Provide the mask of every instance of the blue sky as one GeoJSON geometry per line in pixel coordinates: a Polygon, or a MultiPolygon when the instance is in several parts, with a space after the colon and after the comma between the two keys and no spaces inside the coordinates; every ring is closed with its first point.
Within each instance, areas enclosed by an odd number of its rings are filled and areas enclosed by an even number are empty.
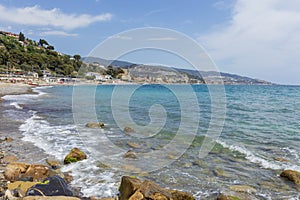
{"type": "Polygon", "coordinates": [[[190,0],[186,1],[172,0],[155,0],[151,1],[131,0],[126,1],[118,0],[50,0],[0,0],[0,29],[17,33],[21,31],[28,37],[36,40],[43,38],[55,46],[56,50],[72,55],[77,53],[85,56],[100,43],[111,36],[134,28],[153,27],[161,27],[175,30],[187,35],[203,46],[217,65],[220,71],[233,73],[285,84],[300,84],[300,1],[290,0],[207,0],[190,0]]]}

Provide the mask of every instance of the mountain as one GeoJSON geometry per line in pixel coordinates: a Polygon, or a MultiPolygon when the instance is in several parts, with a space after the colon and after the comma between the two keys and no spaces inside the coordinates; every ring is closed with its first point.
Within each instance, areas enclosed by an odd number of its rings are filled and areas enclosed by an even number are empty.
{"type": "Polygon", "coordinates": [[[270,82],[239,75],[221,72],[211,71],[201,71],[186,69],[170,67],[138,64],[125,61],[115,60],[108,60],[100,58],[92,57],[87,57],[82,59],[83,62],[91,64],[96,63],[103,66],[107,67],[108,65],[112,66],[116,68],[118,67],[123,68],[125,72],[126,80],[130,80],[134,82],[147,83],[200,83],[215,84],[219,84],[223,81],[224,84],[247,84],[251,85],[260,84],[267,85],[272,84],[270,82]]]}

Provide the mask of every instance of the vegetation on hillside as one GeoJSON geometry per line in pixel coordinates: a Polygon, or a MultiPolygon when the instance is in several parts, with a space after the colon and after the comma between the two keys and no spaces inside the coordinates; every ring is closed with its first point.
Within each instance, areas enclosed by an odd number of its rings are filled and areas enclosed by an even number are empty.
{"type": "Polygon", "coordinates": [[[63,75],[71,75],[75,76],[80,68],[82,63],[80,55],[76,55],[72,56],[58,53],[54,50],[54,46],[50,45],[45,39],[41,39],[37,42],[29,39],[25,39],[24,33],[20,33],[18,38],[0,34],[0,72],[6,72],[7,67],[9,72],[15,71],[36,72],[40,75],[42,74],[42,70],[48,70],[54,74],[63,75]]]}

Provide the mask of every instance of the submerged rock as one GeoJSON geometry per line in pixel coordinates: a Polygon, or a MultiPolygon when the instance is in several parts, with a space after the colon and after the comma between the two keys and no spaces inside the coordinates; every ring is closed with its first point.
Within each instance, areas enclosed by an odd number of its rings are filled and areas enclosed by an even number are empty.
{"type": "Polygon", "coordinates": [[[279,157],[275,157],[274,160],[281,162],[290,162],[290,161],[284,158],[279,157]]]}
{"type": "Polygon", "coordinates": [[[48,177],[49,173],[49,168],[43,165],[36,164],[16,163],[11,163],[7,165],[4,173],[4,177],[9,181],[15,181],[19,180],[23,178],[28,178],[34,181],[40,181],[48,177]]]}
{"type": "Polygon", "coordinates": [[[134,132],[134,130],[130,127],[126,127],[122,130],[127,134],[134,132]]]}
{"type": "Polygon", "coordinates": [[[2,160],[2,162],[7,164],[15,162],[19,159],[17,156],[11,155],[9,156],[4,156],[2,160]]]}
{"type": "Polygon", "coordinates": [[[222,194],[218,196],[217,199],[218,200],[242,200],[239,198],[234,196],[224,195],[226,194],[222,194]]]}
{"type": "Polygon", "coordinates": [[[136,159],[137,159],[137,157],[135,153],[132,151],[130,150],[126,152],[123,157],[125,158],[136,159]]]}
{"type": "Polygon", "coordinates": [[[86,154],[77,148],[73,148],[65,158],[64,160],[64,164],[68,164],[76,162],[83,160],[87,158],[86,154]]]}
{"type": "Polygon", "coordinates": [[[282,177],[284,177],[296,184],[299,185],[300,185],[300,172],[292,170],[285,170],[279,175],[282,177]]]}
{"type": "Polygon", "coordinates": [[[237,192],[252,193],[256,193],[257,191],[256,189],[250,186],[246,185],[233,185],[229,187],[230,189],[237,192]]]}
{"type": "Polygon", "coordinates": [[[121,185],[119,189],[120,193],[120,200],[141,200],[145,199],[154,200],[171,200],[169,199],[176,200],[192,200],[196,199],[189,193],[175,190],[169,190],[161,187],[152,181],[146,180],[142,182],[138,179],[133,177],[123,176],[125,177],[122,177],[121,185]]]}
{"type": "Polygon", "coordinates": [[[103,122],[89,122],[91,123],[87,123],[86,126],[86,127],[91,128],[103,128],[105,126],[103,122]]]}
{"type": "Polygon", "coordinates": [[[59,196],[26,196],[28,197],[24,197],[23,200],[80,200],[80,199],[75,197],[59,196]]]}

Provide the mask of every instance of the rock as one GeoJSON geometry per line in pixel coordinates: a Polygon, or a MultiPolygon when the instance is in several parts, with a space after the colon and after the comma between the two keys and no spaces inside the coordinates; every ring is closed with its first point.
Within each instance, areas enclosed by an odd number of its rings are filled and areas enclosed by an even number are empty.
{"type": "Polygon", "coordinates": [[[127,142],[128,146],[132,148],[140,148],[139,144],[138,144],[131,142],[127,142]]]}
{"type": "Polygon", "coordinates": [[[75,197],[59,196],[44,196],[46,197],[40,196],[26,196],[28,197],[24,197],[23,200],[80,200],[80,199],[75,197]]]}
{"type": "Polygon", "coordinates": [[[7,165],[5,170],[4,177],[9,181],[15,181],[26,178],[30,178],[30,180],[36,181],[40,181],[44,179],[49,175],[49,170],[47,166],[35,164],[17,163],[11,163],[7,165]]]}
{"type": "Polygon", "coordinates": [[[30,187],[31,187],[39,183],[39,182],[19,181],[18,181],[11,183],[7,183],[7,187],[9,190],[13,190],[17,189],[22,191],[20,191],[18,192],[22,194],[23,197],[24,195],[30,187]]]}
{"type": "Polygon", "coordinates": [[[135,177],[123,176],[121,182],[120,189],[119,187],[120,196],[120,200],[125,200],[129,199],[129,197],[133,195],[138,188],[140,187],[141,183],[141,181],[135,177]]]}
{"type": "Polygon", "coordinates": [[[77,162],[83,160],[87,158],[86,154],[82,152],[82,151],[77,148],[73,148],[65,158],[64,160],[64,164],[67,164],[77,162]]]}
{"type": "Polygon", "coordinates": [[[7,142],[12,142],[14,140],[12,138],[8,137],[6,137],[5,140],[7,142]]]}
{"type": "Polygon", "coordinates": [[[279,157],[275,157],[274,160],[281,162],[290,162],[290,161],[284,158],[279,157]]]}
{"type": "Polygon", "coordinates": [[[8,164],[14,162],[15,162],[19,159],[17,158],[19,157],[12,155],[8,156],[4,156],[2,160],[2,162],[8,164]]]}
{"type": "Polygon", "coordinates": [[[299,185],[300,185],[300,172],[292,170],[285,170],[279,175],[282,177],[284,177],[296,184],[299,185]]]}
{"type": "Polygon", "coordinates": [[[66,172],[64,174],[63,172],[63,177],[65,181],[69,184],[70,183],[74,180],[74,178],[70,173],[66,172]]]}
{"type": "Polygon", "coordinates": [[[58,176],[52,176],[43,180],[43,182],[35,185],[33,187],[29,188],[27,192],[26,191],[26,196],[73,196],[73,193],[69,188],[67,184],[64,179],[58,176]]]}
{"type": "Polygon", "coordinates": [[[86,127],[91,128],[103,128],[105,126],[104,123],[100,122],[91,122],[89,123],[88,124],[87,122],[86,127]]]}
{"type": "Polygon", "coordinates": [[[237,192],[252,193],[256,193],[257,191],[256,189],[250,186],[244,185],[233,185],[229,187],[230,189],[237,192]]]}
{"type": "Polygon", "coordinates": [[[171,195],[173,200],[195,200],[195,198],[189,193],[181,191],[175,190],[170,190],[171,195]]]}
{"type": "Polygon", "coordinates": [[[135,153],[132,151],[130,150],[126,152],[123,157],[125,158],[136,159],[137,159],[137,157],[135,153]]]}
{"type": "Polygon", "coordinates": [[[5,199],[10,200],[19,200],[20,198],[14,196],[13,191],[9,190],[6,190],[5,192],[4,199],[7,200],[5,199]]]}
{"type": "Polygon", "coordinates": [[[127,134],[134,132],[134,130],[130,127],[126,127],[122,130],[127,134]]]}
{"type": "Polygon", "coordinates": [[[13,181],[17,180],[22,177],[23,173],[24,175],[26,171],[29,166],[27,164],[23,163],[10,163],[12,164],[8,164],[6,167],[4,174],[5,179],[9,181],[13,181]]]}
{"type": "Polygon", "coordinates": [[[60,168],[60,162],[55,160],[46,159],[46,163],[53,169],[57,169],[60,168]]]}
{"type": "Polygon", "coordinates": [[[226,194],[222,194],[218,196],[217,199],[218,200],[242,200],[239,198],[234,196],[224,195],[226,194]]]}
{"type": "Polygon", "coordinates": [[[175,190],[168,190],[159,186],[155,183],[151,181],[147,180],[141,182],[139,179],[126,176],[125,176],[123,177],[122,178],[121,185],[119,189],[120,193],[120,200],[143,200],[147,199],[152,200],[194,200],[194,197],[190,194],[186,192],[183,192],[175,190]]]}

